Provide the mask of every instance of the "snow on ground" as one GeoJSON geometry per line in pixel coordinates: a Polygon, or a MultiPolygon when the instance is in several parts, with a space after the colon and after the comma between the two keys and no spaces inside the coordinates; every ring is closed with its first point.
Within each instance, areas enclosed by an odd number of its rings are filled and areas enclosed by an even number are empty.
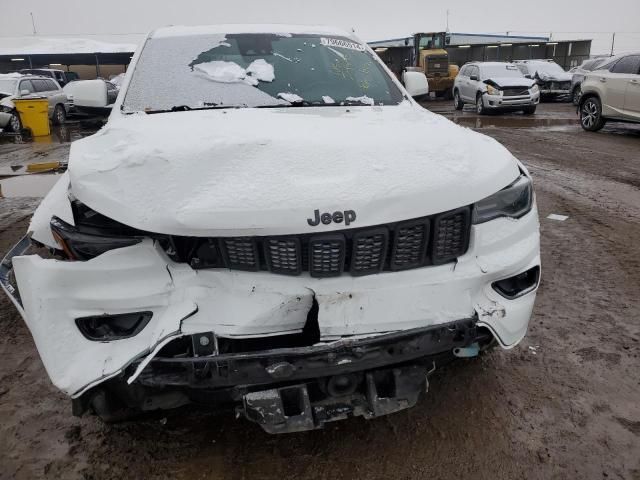
{"type": "Polygon", "coordinates": [[[332,97],[328,96],[322,96],[322,99],[324,103],[329,104],[334,104],[335,102],[335,101],[332,97]]]}
{"type": "Polygon", "coordinates": [[[80,53],[125,53],[134,52],[138,46],[134,44],[120,44],[97,41],[92,39],[76,38],[53,38],[37,37],[33,36],[29,37],[10,37],[0,38],[0,55],[26,55],[49,54],[80,53]]]}

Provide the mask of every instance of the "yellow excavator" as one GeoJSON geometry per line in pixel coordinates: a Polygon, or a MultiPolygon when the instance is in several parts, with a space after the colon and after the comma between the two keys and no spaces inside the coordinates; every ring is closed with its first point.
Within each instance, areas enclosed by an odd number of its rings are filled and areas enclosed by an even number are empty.
{"type": "Polygon", "coordinates": [[[428,79],[430,92],[436,92],[436,95],[443,95],[447,98],[451,98],[454,81],[459,71],[459,66],[450,63],[448,54],[445,49],[446,45],[446,32],[438,32],[434,33],[418,33],[414,34],[414,47],[413,58],[414,66],[424,72],[428,79]]]}
{"type": "Polygon", "coordinates": [[[401,79],[403,70],[424,72],[428,80],[430,92],[447,97],[451,97],[453,84],[459,70],[458,66],[450,63],[446,48],[447,32],[436,32],[434,33],[417,33],[408,38],[371,43],[375,51],[396,75],[401,79]]]}

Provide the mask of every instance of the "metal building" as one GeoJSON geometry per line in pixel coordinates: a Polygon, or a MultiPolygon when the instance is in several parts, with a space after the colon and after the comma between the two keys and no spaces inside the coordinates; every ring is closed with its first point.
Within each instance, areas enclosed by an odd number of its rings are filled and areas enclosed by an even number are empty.
{"type": "MultiPolygon", "coordinates": [[[[552,40],[548,37],[499,35],[462,33],[451,33],[437,32],[444,34],[446,44],[434,47],[446,49],[450,62],[459,66],[470,61],[505,61],[535,59],[551,59],[567,70],[578,65],[590,56],[591,40],[552,40]]],[[[403,48],[408,52],[413,50],[414,38],[409,37],[369,42],[370,46],[379,51],[386,49],[391,50],[387,55],[397,57],[403,55],[403,48]]]]}

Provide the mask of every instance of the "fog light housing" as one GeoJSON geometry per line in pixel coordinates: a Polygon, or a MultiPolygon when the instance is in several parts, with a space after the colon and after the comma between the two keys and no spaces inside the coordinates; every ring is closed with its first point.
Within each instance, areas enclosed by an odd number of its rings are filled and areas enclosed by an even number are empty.
{"type": "Polygon", "coordinates": [[[153,315],[151,311],[144,311],[121,314],[92,316],[77,318],[75,322],[78,328],[85,338],[92,341],[110,341],[124,339],[132,337],[138,334],[149,322],[153,315]]]}
{"type": "Polygon", "coordinates": [[[518,298],[534,290],[538,285],[540,274],[540,266],[535,266],[526,271],[514,276],[491,283],[494,290],[504,297],[511,300],[512,299],[518,298]]]}

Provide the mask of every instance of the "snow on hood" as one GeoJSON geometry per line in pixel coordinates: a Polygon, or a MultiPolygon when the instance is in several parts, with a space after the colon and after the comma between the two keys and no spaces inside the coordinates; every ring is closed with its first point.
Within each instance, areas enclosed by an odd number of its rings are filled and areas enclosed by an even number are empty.
{"type": "Polygon", "coordinates": [[[539,78],[544,81],[570,81],[572,78],[572,74],[564,71],[556,64],[542,64],[535,67],[536,71],[535,75],[539,78]]]}
{"type": "Polygon", "coordinates": [[[537,71],[537,77],[544,81],[562,81],[560,82],[567,81],[572,81],[572,75],[567,72],[563,73],[552,73],[541,71],[537,71]]]}
{"type": "Polygon", "coordinates": [[[399,106],[373,107],[321,107],[258,109],[250,108],[147,114],[114,115],[99,133],[71,144],[69,171],[73,195],[95,210],[120,222],[143,230],[170,234],[203,236],[264,235],[325,231],[344,228],[343,223],[309,227],[307,222],[317,208],[322,212],[353,210],[358,214],[353,228],[419,217],[470,204],[495,192],[512,182],[518,175],[517,162],[509,152],[493,139],[454,124],[443,118],[407,102],[399,106]]]}
{"type": "Polygon", "coordinates": [[[532,79],[513,77],[492,77],[484,81],[487,83],[493,84],[497,86],[504,87],[518,87],[520,86],[529,88],[536,82],[532,79]]]}

